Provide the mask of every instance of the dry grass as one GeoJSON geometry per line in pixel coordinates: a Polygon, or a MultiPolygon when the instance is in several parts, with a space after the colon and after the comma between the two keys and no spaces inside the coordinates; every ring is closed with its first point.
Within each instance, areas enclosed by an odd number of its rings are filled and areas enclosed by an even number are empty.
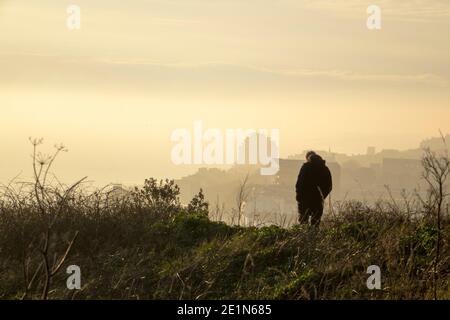
{"type": "MultiPolygon", "coordinates": [[[[189,212],[178,206],[161,211],[147,203],[138,203],[130,198],[113,201],[107,198],[107,193],[79,194],[68,200],[51,227],[48,249],[49,263],[57,265],[76,232],[78,236],[63,264],[62,269],[52,280],[48,292],[48,299],[82,299],[433,299],[433,266],[438,231],[430,217],[393,210],[392,206],[380,204],[370,207],[360,203],[341,204],[339,213],[326,219],[318,233],[298,227],[287,229],[277,227],[251,228],[234,227],[210,221],[204,213],[189,212]],[[72,292],[67,289],[64,270],[70,264],[81,266],[83,287],[81,291],[72,292]],[[367,268],[371,265],[381,266],[383,291],[371,291],[366,288],[367,268]]],[[[31,197],[16,204],[4,200],[0,202],[0,299],[40,299],[46,283],[45,273],[42,269],[42,258],[39,250],[45,241],[47,227],[39,213],[39,208],[31,197]],[[36,272],[35,280],[29,284],[36,272]]],[[[450,222],[445,216],[442,220],[440,259],[438,270],[438,298],[450,298],[448,275],[450,269],[450,222]]]]}

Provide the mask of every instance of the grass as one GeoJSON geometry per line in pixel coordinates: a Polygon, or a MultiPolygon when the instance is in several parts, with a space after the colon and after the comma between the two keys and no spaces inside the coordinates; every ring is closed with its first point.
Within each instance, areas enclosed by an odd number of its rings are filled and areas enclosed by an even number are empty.
{"type": "MultiPolygon", "coordinates": [[[[438,229],[426,217],[419,219],[407,214],[377,207],[369,207],[360,203],[345,203],[339,215],[327,217],[319,232],[296,226],[286,230],[276,226],[257,228],[246,228],[210,221],[205,213],[188,212],[180,207],[176,213],[160,215],[146,203],[136,207],[131,200],[122,200],[107,206],[96,206],[82,197],[71,199],[52,225],[49,250],[51,261],[59,259],[76,230],[79,234],[61,271],[52,279],[48,298],[53,299],[332,299],[433,299],[432,269],[438,229]],[[69,291],[66,287],[65,267],[78,264],[82,271],[82,291],[69,291]],[[366,287],[367,269],[371,265],[379,265],[382,271],[382,290],[372,291],[366,287]]],[[[0,209],[0,299],[19,299],[24,297],[26,279],[37,270],[42,260],[38,252],[46,229],[35,205],[29,204],[18,209],[4,202],[0,209]]],[[[442,299],[450,298],[448,274],[450,270],[450,224],[444,218],[438,281],[438,296],[442,299]]],[[[26,299],[40,299],[45,276],[39,270],[37,279],[28,291],[26,299]]]]}

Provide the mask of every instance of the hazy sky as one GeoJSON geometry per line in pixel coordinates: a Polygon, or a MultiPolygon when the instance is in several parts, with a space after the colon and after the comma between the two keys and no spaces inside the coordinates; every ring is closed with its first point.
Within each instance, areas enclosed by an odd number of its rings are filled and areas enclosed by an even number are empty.
{"type": "Polygon", "coordinates": [[[450,0],[182,0],[72,0],[0,0],[0,178],[2,182],[23,171],[25,176],[29,173],[31,149],[27,139],[31,136],[46,138],[45,152],[56,142],[64,142],[71,152],[62,156],[54,171],[66,180],[87,175],[98,183],[118,182],[137,183],[148,177],[178,177],[191,172],[196,168],[174,166],[170,160],[171,132],[177,128],[192,128],[194,120],[202,120],[205,127],[224,129],[231,128],[280,128],[281,155],[285,156],[310,148],[362,154],[368,146],[405,149],[417,147],[421,139],[450,131],[450,0]],[[382,30],[368,31],[366,8],[372,4],[380,5],[382,12],[382,30]],[[69,31],[66,26],[68,4],[75,4],[81,7],[81,30],[69,31]]]}

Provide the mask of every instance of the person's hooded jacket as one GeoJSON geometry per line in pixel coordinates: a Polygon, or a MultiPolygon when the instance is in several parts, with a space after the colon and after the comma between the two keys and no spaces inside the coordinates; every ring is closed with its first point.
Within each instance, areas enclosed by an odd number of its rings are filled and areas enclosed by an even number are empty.
{"type": "Polygon", "coordinates": [[[326,165],[326,161],[322,159],[319,155],[312,155],[309,162],[306,162],[302,167],[299,174],[296,186],[297,201],[304,206],[316,206],[323,203],[323,202],[332,191],[332,178],[330,170],[326,165]]]}

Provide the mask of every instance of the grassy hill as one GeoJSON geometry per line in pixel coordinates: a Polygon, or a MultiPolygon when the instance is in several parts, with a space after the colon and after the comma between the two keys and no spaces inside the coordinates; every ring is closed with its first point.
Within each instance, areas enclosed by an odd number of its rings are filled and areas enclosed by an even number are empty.
{"type": "Polygon", "coordinates": [[[135,191],[128,197],[111,200],[107,193],[98,192],[87,194],[80,192],[62,193],[56,189],[46,189],[43,196],[36,190],[14,195],[5,193],[0,202],[0,299],[41,299],[47,283],[47,292],[44,298],[55,299],[393,299],[433,299],[435,283],[439,299],[450,298],[449,276],[450,268],[450,224],[448,219],[442,219],[440,248],[436,283],[433,274],[438,230],[431,214],[417,215],[419,208],[404,210],[388,203],[381,203],[372,207],[356,202],[341,204],[338,212],[327,217],[318,232],[299,226],[286,230],[275,226],[261,228],[232,226],[208,220],[208,207],[200,193],[188,207],[182,207],[177,200],[179,189],[171,181],[161,182],[148,180],[143,188],[135,191]],[[66,286],[66,268],[70,265],[80,266],[82,274],[82,291],[69,291],[66,286]],[[369,265],[379,265],[382,273],[382,290],[371,291],[365,286],[369,276],[366,272],[369,265]],[[61,268],[47,279],[46,263],[50,271],[61,263],[61,268]]]}

